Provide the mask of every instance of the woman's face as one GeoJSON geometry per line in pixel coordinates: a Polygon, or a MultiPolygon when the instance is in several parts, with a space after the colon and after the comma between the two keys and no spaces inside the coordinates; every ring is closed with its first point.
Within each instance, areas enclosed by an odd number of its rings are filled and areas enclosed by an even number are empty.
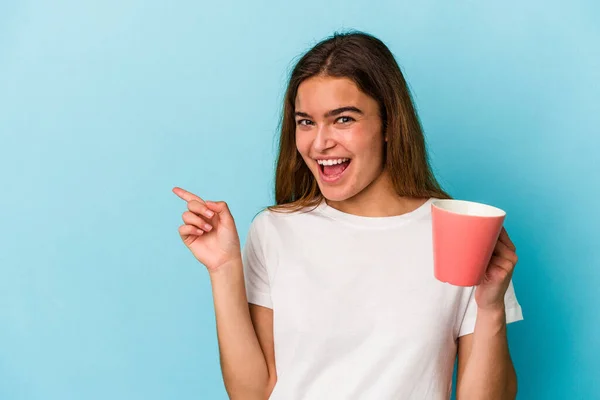
{"type": "Polygon", "coordinates": [[[378,104],[374,99],[360,91],[354,82],[346,78],[338,78],[317,76],[303,81],[299,86],[295,102],[296,134],[296,145],[305,162],[314,175],[323,196],[330,201],[343,201],[354,197],[370,185],[383,172],[383,161],[384,141],[378,104]]]}

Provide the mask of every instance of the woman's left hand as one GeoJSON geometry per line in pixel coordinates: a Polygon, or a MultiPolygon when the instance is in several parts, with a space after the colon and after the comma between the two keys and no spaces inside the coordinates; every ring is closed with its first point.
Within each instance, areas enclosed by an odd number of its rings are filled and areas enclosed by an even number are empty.
{"type": "Polygon", "coordinates": [[[516,253],[516,248],[510,239],[504,227],[503,226],[492,256],[483,279],[481,283],[477,286],[475,293],[475,299],[479,309],[486,310],[505,310],[504,298],[510,283],[515,266],[518,260],[516,253]]]}

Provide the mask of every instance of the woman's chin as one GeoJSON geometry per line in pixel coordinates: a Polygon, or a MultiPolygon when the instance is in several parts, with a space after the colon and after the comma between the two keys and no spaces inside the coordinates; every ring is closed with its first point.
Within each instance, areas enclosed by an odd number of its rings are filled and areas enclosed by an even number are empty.
{"type": "Polygon", "coordinates": [[[328,187],[321,187],[321,193],[326,200],[334,202],[341,202],[347,200],[353,196],[350,191],[343,187],[336,188],[328,187]]]}

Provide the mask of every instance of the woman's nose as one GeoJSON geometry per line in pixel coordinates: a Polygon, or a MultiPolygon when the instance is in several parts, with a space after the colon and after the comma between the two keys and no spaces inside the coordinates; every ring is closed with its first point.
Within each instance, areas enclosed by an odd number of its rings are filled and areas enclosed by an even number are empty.
{"type": "Polygon", "coordinates": [[[327,126],[323,126],[318,128],[316,136],[313,142],[313,147],[317,152],[322,152],[326,150],[335,146],[335,142],[330,131],[327,126]]]}

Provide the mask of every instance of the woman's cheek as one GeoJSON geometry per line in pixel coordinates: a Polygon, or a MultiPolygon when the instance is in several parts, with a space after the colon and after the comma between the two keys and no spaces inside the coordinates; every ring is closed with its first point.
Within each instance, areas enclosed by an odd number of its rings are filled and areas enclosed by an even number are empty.
{"type": "Polygon", "coordinates": [[[303,138],[301,139],[297,138],[296,141],[296,147],[298,151],[301,155],[305,161],[309,158],[310,150],[310,144],[311,146],[310,140],[305,139],[307,138],[303,138]]]}
{"type": "Polygon", "coordinates": [[[363,148],[363,142],[367,142],[364,133],[359,126],[355,127],[349,128],[340,132],[340,137],[339,142],[346,145],[343,146],[352,151],[358,150],[359,151],[362,146],[363,148]]]}

